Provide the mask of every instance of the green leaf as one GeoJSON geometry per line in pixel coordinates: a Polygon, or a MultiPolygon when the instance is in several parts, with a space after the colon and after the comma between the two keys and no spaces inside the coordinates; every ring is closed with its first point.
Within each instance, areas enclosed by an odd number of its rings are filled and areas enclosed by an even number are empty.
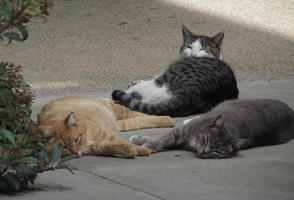
{"type": "Polygon", "coordinates": [[[34,149],[23,149],[26,154],[27,155],[28,155],[32,154],[33,150],[34,149]]]}
{"type": "Polygon", "coordinates": [[[15,167],[15,168],[20,176],[30,176],[35,174],[36,172],[34,169],[28,166],[24,165],[19,165],[15,167]]]}
{"type": "Polygon", "coordinates": [[[3,176],[2,178],[0,175],[0,192],[7,192],[8,190],[8,186],[3,176]]]}
{"type": "Polygon", "coordinates": [[[4,101],[9,101],[7,102],[12,101],[13,97],[13,92],[10,90],[6,88],[2,89],[0,89],[0,99],[4,101]]]}
{"type": "Polygon", "coordinates": [[[0,122],[0,129],[4,129],[5,127],[4,123],[1,121],[0,122]]]}
{"type": "Polygon", "coordinates": [[[5,161],[9,160],[9,152],[7,151],[4,151],[0,152],[0,162],[7,162],[5,161]]]}
{"type": "Polygon", "coordinates": [[[7,32],[2,35],[6,37],[10,40],[9,41],[7,45],[11,43],[12,40],[19,41],[23,41],[19,33],[13,32],[7,32]]]}
{"type": "Polygon", "coordinates": [[[40,161],[36,158],[34,157],[29,156],[31,157],[24,157],[18,160],[17,163],[36,163],[40,161]]]}
{"type": "Polygon", "coordinates": [[[0,135],[3,135],[1,136],[10,142],[10,143],[14,144],[15,142],[15,138],[13,133],[6,129],[0,129],[0,135]]]}
{"type": "Polygon", "coordinates": [[[25,134],[17,134],[16,137],[16,139],[19,144],[23,144],[25,138],[25,134]]]}
{"type": "Polygon", "coordinates": [[[12,14],[11,12],[11,8],[8,1],[6,0],[2,0],[3,6],[4,7],[0,9],[0,16],[2,16],[4,20],[4,21],[9,22],[11,19],[12,14]]]}
{"type": "Polygon", "coordinates": [[[28,85],[24,80],[20,82],[19,85],[20,88],[25,88],[30,86],[28,85]]]}
{"type": "Polygon", "coordinates": [[[35,14],[40,14],[41,12],[40,8],[36,7],[29,7],[31,8],[27,8],[27,10],[35,14]]]}
{"type": "Polygon", "coordinates": [[[53,147],[52,151],[51,152],[51,158],[53,162],[58,161],[61,157],[63,152],[63,148],[62,144],[55,144],[53,147]]]}
{"type": "Polygon", "coordinates": [[[28,33],[26,29],[27,28],[20,24],[18,25],[16,25],[17,30],[22,34],[22,40],[20,41],[23,41],[27,39],[28,37],[28,33]]]}
{"type": "Polygon", "coordinates": [[[45,147],[43,143],[39,142],[37,143],[36,143],[35,147],[38,147],[38,149],[43,150],[45,147]]]}
{"type": "Polygon", "coordinates": [[[47,153],[44,151],[40,151],[38,154],[38,156],[39,160],[43,161],[44,160],[47,158],[47,153]]]}
{"type": "Polygon", "coordinates": [[[11,185],[14,189],[15,190],[19,190],[20,188],[20,182],[17,176],[13,174],[10,173],[4,176],[4,177],[10,186],[11,185]]]}

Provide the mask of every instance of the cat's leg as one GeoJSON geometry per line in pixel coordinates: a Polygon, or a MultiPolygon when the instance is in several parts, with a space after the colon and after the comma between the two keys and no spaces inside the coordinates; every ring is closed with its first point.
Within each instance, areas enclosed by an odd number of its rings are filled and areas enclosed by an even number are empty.
{"type": "Polygon", "coordinates": [[[167,127],[171,127],[175,126],[175,121],[173,118],[166,116],[157,116],[148,115],[144,116],[136,117],[132,118],[123,120],[116,121],[116,126],[118,131],[125,131],[141,129],[146,128],[150,128],[167,127]]]}
{"type": "Polygon", "coordinates": [[[140,145],[143,147],[148,147],[146,148],[150,149],[151,153],[153,153],[169,149],[179,147],[186,142],[181,130],[177,128],[172,130],[166,134],[162,136],[153,138],[144,136],[133,136],[130,138],[131,142],[135,144],[140,145]]]}
{"type": "Polygon", "coordinates": [[[124,90],[114,90],[112,93],[112,99],[115,101],[119,101],[119,99],[117,99],[115,93],[120,92],[126,93],[129,94],[134,93],[132,92],[137,93],[138,91],[142,91],[142,88],[144,88],[145,84],[146,81],[142,80],[138,80],[138,81],[131,82],[131,83],[132,84],[128,85],[128,89],[124,90]]]}
{"type": "MultiPolygon", "coordinates": [[[[155,104],[168,100],[171,96],[168,92],[168,90],[166,86],[159,86],[154,79],[151,80],[143,81],[124,91],[122,90],[114,90],[112,93],[112,99],[120,104],[126,105],[126,103],[128,104],[132,104],[131,99],[141,102],[155,104]]],[[[135,105],[129,105],[131,106],[127,106],[127,107],[131,107],[135,105]]]]}
{"type": "Polygon", "coordinates": [[[145,128],[166,127],[173,127],[175,124],[175,120],[167,116],[158,116],[148,115],[139,112],[133,111],[125,107],[115,103],[111,103],[111,107],[116,115],[118,121],[116,121],[116,126],[118,131],[124,131],[140,129],[145,128]]]}
{"type": "Polygon", "coordinates": [[[110,105],[112,110],[113,110],[116,115],[117,120],[122,120],[136,117],[145,116],[149,116],[147,115],[146,114],[134,111],[126,107],[119,104],[113,103],[113,101],[110,105]]]}
{"type": "Polygon", "coordinates": [[[131,136],[129,140],[130,140],[131,143],[141,146],[145,143],[149,143],[153,141],[155,138],[155,137],[146,136],[138,135],[133,135],[135,136],[131,136]]]}
{"type": "Polygon", "coordinates": [[[112,136],[110,139],[101,141],[95,143],[90,146],[91,150],[91,154],[97,155],[118,156],[129,158],[132,158],[136,156],[146,156],[150,155],[150,150],[145,147],[141,147],[137,145],[133,144],[130,143],[116,136],[112,136]]]}

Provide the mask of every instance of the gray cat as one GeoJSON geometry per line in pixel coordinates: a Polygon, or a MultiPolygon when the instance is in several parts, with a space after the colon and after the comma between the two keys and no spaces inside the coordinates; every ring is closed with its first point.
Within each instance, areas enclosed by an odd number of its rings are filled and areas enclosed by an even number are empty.
{"type": "Polygon", "coordinates": [[[228,64],[221,60],[221,47],[224,34],[220,33],[212,37],[200,35],[195,35],[188,30],[184,25],[182,29],[184,41],[180,51],[182,56],[181,58],[170,64],[166,70],[158,76],[151,80],[141,81],[124,91],[120,90],[116,90],[112,92],[112,99],[118,103],[134,110],[153,115],[168,115],[173,117],[186,116],[194,114],[206,112],[221,102],[226,100],[238,98],[239,93],[234,73],[228,64]]]}
{"type": "Polygon", "coordinates": [[[173,148],[190,150],[196,153],[199,158],[226,158],[235,156],[239,150],[259,146],[273,145],[286,143],[294,137],[294,110],[281,101],[260,99],[262,100],[233,100],[227,101],[219,105],[209,112],[197,116],[189,120],[185,120],[182,127],[176,128],[164,135],[159,137],[133,136],[130,139],[132,143],[149,148],[153,153],[173,148]]]}

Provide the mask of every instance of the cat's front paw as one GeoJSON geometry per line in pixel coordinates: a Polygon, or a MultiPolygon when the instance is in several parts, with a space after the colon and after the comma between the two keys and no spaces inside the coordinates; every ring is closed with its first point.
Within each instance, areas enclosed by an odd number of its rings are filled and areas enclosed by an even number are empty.
{"type": "Polygon", "coordinates": [[[163,116],[163,120],[164,118],[167,123],[167,126],[170,127],[174,127],[176,124],[176,120],[168,116],[163,116]]]}
{"type": "Polygon", "coordinates": [[[148,149],[152,152],[150,153],[155,153],[159,151],[157,147],[151,143],[145,142],[147,143],[144,143],[141,147],[149,148],[148,149]]]}
{"type": "Polygon", "coordinates": [[[115,101],[121,101],[122,98],[125,93],[124,91],[120,90],[114,90],[112,93],[112,99],[115,101]]]}
{"type": "Polygon", "coordinates": [[[131,136],[130,139],[129,139],[132,144],[135,144],[140,146],[147,142],[148,140],[149,139],[145,136],[137,135],[133,135],[135,136],[131,136]]]}
{"type": "Polygon", "coordinates": [[[137,150],[137,156],[148,156],[152,153],[151,152],[148,148],[142,147],[138,147],[137,150]]]}
{"type": "Polygon", "coordinates": [[[121,148],[120,155],[126,158],[134,158],[137,154],[137,148],[133,145],[128,144],[124,144],[119,148],[121,148]]]}

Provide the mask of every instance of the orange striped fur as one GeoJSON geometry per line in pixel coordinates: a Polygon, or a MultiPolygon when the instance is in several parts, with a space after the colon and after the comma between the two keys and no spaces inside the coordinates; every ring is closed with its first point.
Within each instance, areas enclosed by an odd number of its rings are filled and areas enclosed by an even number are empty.
{"type": "Polygon", "coordinates": [[[146,156],[150,154],[149,149],[132,144],[121,138],[120,138],[115,134],[119,131],[125,131],[145,128],[164,127],[171,127],[175,125],[175,120],[167,116],[153,116],[133,111],[127,108],[109,101],[106,101],[93,98],[78,96],[69,96],[54,100],[45,105],[40,113],[38,113],[38,118],[39,132],[44,136],[48,138],[47,148],[51,148],[53,144],[62,142],[65,147],[65,154],[76,154],[81,155],[85,154],[96,155],[104,155],[125,157],[146,156]]]}

